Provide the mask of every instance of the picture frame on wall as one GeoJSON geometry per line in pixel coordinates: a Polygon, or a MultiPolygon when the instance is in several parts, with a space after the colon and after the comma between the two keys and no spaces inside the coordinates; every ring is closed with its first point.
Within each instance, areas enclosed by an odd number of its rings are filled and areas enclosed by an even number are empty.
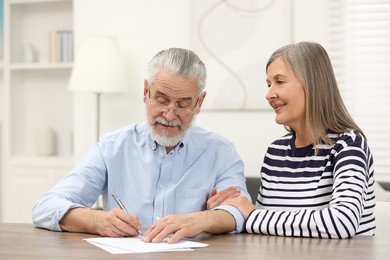
{"type": "Polygon", "coordinates": [[[189,31],[190,47],[205,63],[208,72],[207,83],[207,100],[203,105],[203,110],[268,110],[269,106],[265,98],[267,87],[265,79],[265,70],[266,62],[276,46],[282,46],[292,42],[291,23],[292,25],[291,1],[271,0],[253,0],[247,1],[231,0],[227,1],[219,0],[198,0],[189,2],[189,31]],[[278,23],[269,23],[277,16],[278,23]]]}

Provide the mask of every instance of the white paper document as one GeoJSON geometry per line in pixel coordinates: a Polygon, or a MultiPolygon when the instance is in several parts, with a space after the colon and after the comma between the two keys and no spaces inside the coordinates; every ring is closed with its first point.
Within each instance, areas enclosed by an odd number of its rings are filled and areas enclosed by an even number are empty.
{"type": "Polygon", "coordinates": [[[169,244],[164,241],[160,243],[144,243],[140,237],[113,238],[105,237],[98,237],[100,238],[95,238],[83,239],[86,241],[109,252],[113,254],[125,254],[140,253],[157,252],[180,251],[191,251],[195,248],[207,247],[208,244],[190,241],[182,240],[179,241],[174,244],[169,244]]]}

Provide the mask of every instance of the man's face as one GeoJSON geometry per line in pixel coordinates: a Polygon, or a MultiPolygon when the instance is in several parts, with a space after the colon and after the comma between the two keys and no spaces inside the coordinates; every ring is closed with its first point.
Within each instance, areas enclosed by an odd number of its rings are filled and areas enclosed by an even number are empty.
{"type": "Polygon", "coordinates": [[[175,147],[183,138],[187,129],[191,126],[196,114],[199,113],[202,103],[206,93],[204,92],[198,99],[198,87],[197,80],[192,78],[185,78],[178,75],[169,73],[164,71],[159,71],[151,85],[145,80],[144,87],[144,102],[146,102],[148,123],[150,124],[152,138],[158,143],[166,147],[175,147]]]}

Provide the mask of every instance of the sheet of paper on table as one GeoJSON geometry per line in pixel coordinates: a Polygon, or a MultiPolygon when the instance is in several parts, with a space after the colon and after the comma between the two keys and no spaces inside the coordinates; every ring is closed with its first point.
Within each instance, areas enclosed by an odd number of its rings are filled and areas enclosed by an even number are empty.
{"type": "Polygon", "coordinates": [[[190,241],[185,240],[181,240],[174,244],[169,244],[165,242],[157,243],[144,243],[140,237],[113,238],[106,237],[101,237],[97,238],[93,238],[83,239],[86,241],[113,254],[126,254],[141,253],[156,252],[179,251],[191,251],[195,248],[207,247],[208,244],[190,241]]]}

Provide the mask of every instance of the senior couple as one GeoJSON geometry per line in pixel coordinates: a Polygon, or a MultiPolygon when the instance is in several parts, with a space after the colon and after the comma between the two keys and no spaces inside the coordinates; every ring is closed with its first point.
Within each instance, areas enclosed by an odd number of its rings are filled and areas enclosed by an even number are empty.
{"type": "Polygon", "coordinates": [[[168,243],[174,243],[183,238],[194,237],[202,233],[219,234],[229,232],[244,232],[268,235],[328,238],[348,238],[357,235],[371,236],[375,234],[375,222],[374,209],[375,204],[373,160],[363,132],[352,119],[342,101],[328,55],[321,45],[311,42],[302,42],[285,46],[273,52],[266,66],[267,80],[263,87],[269,86],[266,98],[275,113],[275,122],[286,127],[286,134],[272,143],[268,148],[260,172],[261,185],[256,205],[252,204],[246,188],[243,163],[231,142],[219,135],[196,126],[192,124],[205,99],[206,69],[204,64],[194,52],[185,49],[173,48],[163,50],[155,55],[149,63],[144,83],[143,100],[146,106],[147,122],[131,125],[102,136],[98,142],[92,146],[80,163],[37,201],[33,209],[33,222],[35,226],[57,231],[83,232],[112,237],[138,236],[142,229],[142,241],[157,243],[167,238],[168,243]],[[90,208],[101,194],[103,199],[103,211],[90,208]],[[120,208],[111,194],[118,195],[127,211],[120,208]]]}

